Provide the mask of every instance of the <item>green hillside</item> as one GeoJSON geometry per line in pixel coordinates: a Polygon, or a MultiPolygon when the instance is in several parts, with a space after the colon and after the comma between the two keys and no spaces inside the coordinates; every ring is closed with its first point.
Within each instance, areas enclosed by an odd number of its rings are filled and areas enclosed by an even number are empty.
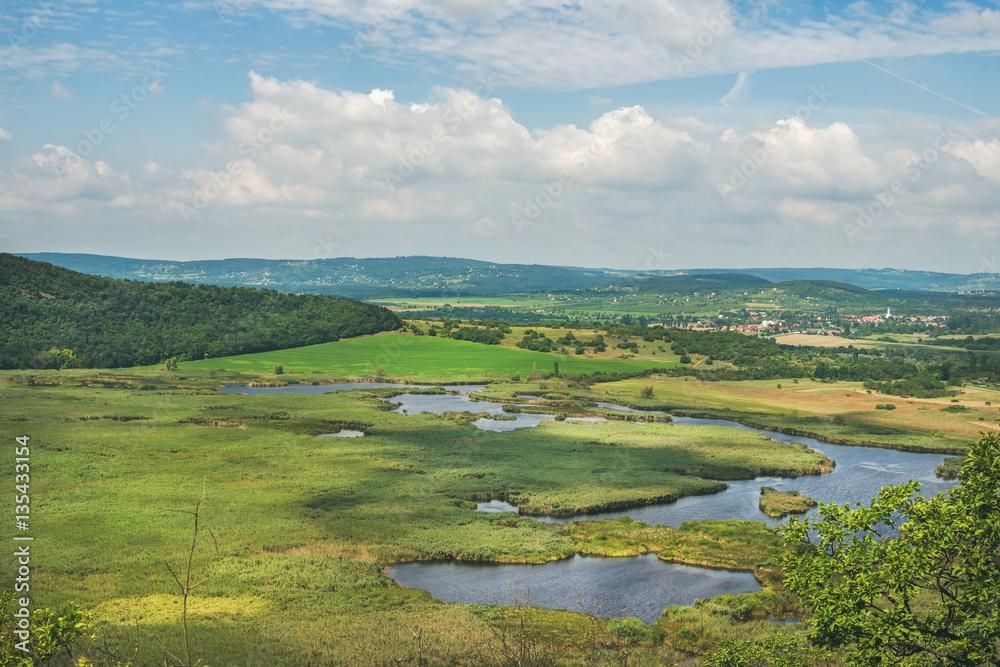
{"type": "Polygon", "coordinates": [[[302,346],[395,329],[402,325],[396,315],[384,308],[347,299],[283,294],[276,291],[171,282],[162,284],[97,277],[0,252],[0,348],[0,368],[45,368],[65,365],[87,367],[123,367],[158,363],[167,358],[191,359],[302,346]],[[49,353],[54,348],[64,352],[49,353]]]}

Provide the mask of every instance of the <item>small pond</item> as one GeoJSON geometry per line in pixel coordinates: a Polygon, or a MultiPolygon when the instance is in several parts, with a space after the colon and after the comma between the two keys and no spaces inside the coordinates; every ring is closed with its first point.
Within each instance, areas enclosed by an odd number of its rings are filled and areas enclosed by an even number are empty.
{"type": "Polygon", "coordinates": [[[391,577],[407,587],[425,590],[445,602],[454,602],[510,605],[514,603],[508,584],[523,596],[527,585],[532,606],[581,612],[578,595],[583,599],[589,614],[594,608],[594,600],[605,599],[600,617],[634,616],[650,624],[658,619],[666,606],[689,605],[697,598],[710,598],[719,594],[758,591],[762,589],[751,573],[733,572],[666,563],[652,553],[636,557],[612,558],[576,556],[564,560],[538,565],[471,563],[456,561],[428,561],[399,564],[387,568],[391,577]]]}

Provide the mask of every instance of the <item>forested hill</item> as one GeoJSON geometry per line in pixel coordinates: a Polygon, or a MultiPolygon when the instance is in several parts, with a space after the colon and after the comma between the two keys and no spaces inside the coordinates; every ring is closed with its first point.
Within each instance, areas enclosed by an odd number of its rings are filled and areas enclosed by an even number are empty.
{"type": "Polygon", "coordinates": [[[401,296],[451,298],[458,296],[504,294],[520,292],[542,292],[589,288],[627,280],[636,272],[539,265],[509,264],[457,258],[418,256],[360,259],[351,257],[306,260],[251,259],[245,258],[191,261],[149,260],[83,254],[37,253],[22,255],[31,259],[48,262],[74,270],[110,277],[151,281],[181,280],[192,283],[231,286],[259,286],[286,292],[320,294],[366,298],[401,296]]]}
{"type": "Polygon", "coordinates": [[[38,368],[66,364],[87,367],[121,367],[159,363],[172,356],[181,360],[274,350],[313,344],[400,328],[401,322],[395,314],[384,308],[352,300],[312,295],[294,295],[243,287],[224,287],[177,282],[153,283],[94,276],[0,252],[0,368],[38,368]],[[52,350],[72,350],[76,358],[70,360],[68,353],[55,354],[52,350]]]}
{"type": "Polygon", "coordinates": [[[160,281],[182,280],[189,283],[260,287],[293,293],[316,293],[359,298],[412,297],[436,297],[446,300],[456,297],[590,289],[650,278],[675,278],[675,282],[647,283],[648,291],[677,291],[682,289],[717,291],[726,287],[754,286],[753,277],[768,282],[811,280],[837,281],[873,290],[895,290],[957,292],[1000,290],[1000,275],[994,273],[954,274],[896,269],[786,268],[651,270],[640,269],[607,269],[500,263],[458,258],[418,256],[361,259],[348,257],[304,260],[235,258],[216,260],[182,261],[128,258],[76,253],[23,253],[25,257],[81,272],[115,278],[160,281]],[[723,283],[710,285],[699,281],[706,279],[723,283]],[[731,274],[747,276],[742,280],[731,274]]]}
{"type": "Polygon", "coordinates": [[[689,293],[697,291],[705,292],[750,287],[758,287],[769,282],[764,279],[749,274],[733,273],[720,273],[716,274],[678,275],[648,278],[640,280],[633,285],[638,292],[670,293],[689,293]]]}

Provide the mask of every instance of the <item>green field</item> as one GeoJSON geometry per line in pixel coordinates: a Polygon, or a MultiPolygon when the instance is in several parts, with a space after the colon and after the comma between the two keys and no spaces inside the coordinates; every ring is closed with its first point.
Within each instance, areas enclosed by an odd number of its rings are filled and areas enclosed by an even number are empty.
{"type": "MultiPolygon", "coordinates": [[[[183,564],[190,539],[190,510],[205,484],[210,494],[201,523],[219,542],[219,574],[193,597],[189,620],[195,656],[210,665],[244,664],[391,664],[414,653],[408,628],[420,628],[440,659],[480,665],[490,637],[480,607],[434,603],[427,594],[402,588],[387,578],[380,566],[398,560],[440,558],[533,562],[565,557],[584,547],[565,528],[518,517],[472,513],[466,500],[504,497],[520,503],[527,512],[574,512],[640,504],[719,489],[723,485],[690,475],[695,472],[744,477],[761,473],[793,474],[817,472],[825,459],[802,448],[723,428],[626,423],[546,423],[539,427],[498,434],[477,429],[460,417],[398,414],[379,410],[381,403],[362,391],[314,395],[273,394],[254,397],[206,391],[203,381],[172,379],[168,390],[78,387],[72,371],[46,374],[63,386],[29,386],[21,373],[4,373],[0,396],[5,407],[0,422],[5,437],[29,436],[31,449],[33,591],[39,604],[57,606],[74,599],[110,625],[100,633],[123,632],[137,621],[141,664],[151,664],[179,646],[179,598],[166,566],[183,564]],[[367,435],[354,439],[314,437],[347,426],[363,429],[367,435]]],[[[539,619],[560,629],[552,645],[573,644],[586,627],[580,615],[541,611],[539,619]]],[[[713,553],[729,554],[726,538],[705,534],[674,558],[713,563],[713,553]]],[[[197,571],[207,573],[212,553],[206,534],[194,561],[197,571]]],[[[0,577],[9,586],[14,571],[4,568],[0,577]]],[[[593,552],[596,536],[591,529],[586,550],[593,552]]]]}
{"type": "Polygon", "coordinates": [[[229,371],[272,374],[275,364],[282,364],[285,374],[304,374],[319,373],[349,378],[372,377],[380,365],[386,376],[397,378],[417,377],[430,378],[505,378],[515,374],[529,376],[535,367],[538,374],[552,373],[554,363],[558,363],[560,373],[632,373],[648,368],[672,368],[676,363],[613,359],[594,359],[508,348],[427,336],[412,336],[400,334],[381,334],[286,350],[181,363],[179,369],[212,369],[223,368],[229,371]]]}

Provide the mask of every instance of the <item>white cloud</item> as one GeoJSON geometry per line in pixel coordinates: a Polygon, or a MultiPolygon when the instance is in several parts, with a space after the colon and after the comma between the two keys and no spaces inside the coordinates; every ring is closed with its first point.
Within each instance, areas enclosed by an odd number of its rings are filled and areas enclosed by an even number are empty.
{"type": "Polygon", "coordinates": [[[0,142],[8,142],[8,143],[12,141],[12,136],[9,131],[1,127],[0,126],[0,142]]]}
{"type": "Polygon", "coordinates": [[[728,93],[718,100],[724,106],[728,106],[730,102],[736,100],[742,92],[747,84],[748,76],[745,71],[741,71],[738,76],[736,81],[728,93]]]}
{"type": "Polygon", "coordinates": [[[426,58],[459,71],[499,72],[508,87],[570,90],[789,66],[791,53],[797,66],[886,57],[996,51],[1000,45],[1000,13],[963,2],[938,10],[905,4],[907,11],[887,7],[880,16],[866,3],[855,3],[841,16],[831,13],[824,19],[791,24],[771,19],[763,3],[732,4],[723,0],[677,0],[653,3],[646,0],[587,0],[572,4],[554,0],[524,0],[508,3],[424,0],[354,0],[241,0],[233,11],[252,11],[260,6],[284,15],[295,25],[331,23],[354,30],[355,39],[342,45],[350,57],[378,57],[393,62],[426,58]]]}
{"type": "Polygon", "coordinates": [[[994,139],[988,142],[978,140],[973,142],[965,141],[955,141],[946,150],[950,153],[969,162],[980,175],[996,183],[1000,183],[1000,139],[994,139]]]}
{"type": "Polygon", "coordinates": [[[54,98],[70,101],[75,99],[72,93],[64,87],[57,81],[54,81],[51,88],[51,93],[54,98]]]}
{"type": "Polygon", "coordinates": [[[129,172],[108,161],[82,159],[64,146],[49,144],[0,172],[0,209],[8,220],[43,226],[55,245],[79,236],[87,220],[107,218],[119,242],[163,237],[165,245],[140,254],[182,256],[195,246],[211,256],[260,255],[310,257],[317,238],[336,237],[344,255],[459,254],[510,261],[645,267],[650,249],[664,246],[686,265],[738,266],[798,263],[808,256],[811,264],[893,263],[893,253],[907,251],[913,266],[912,245],[891,242],[920,232],[929,258],[977,245],[1000,210],[996,181],[1000,141],[956,141],[913,179],[906,176],[935,138],[933,128],[887,144],[884,134],[861,133],[846,122],[816,124],[797,116],[739,132],[694,116],[656,117],[640,105],[609,110],[585,125],[562,124],[531,132],[516,120],[500,98],[484,99],[465,89],[440,88],[425,102],[400,101],[389,91],[332,91],[302,80],[285,81],[250,72],[251,99],[240,105],[219,107],[225,135],[209,144],[196,165],[176,170],[148,159],[129,172]],[[905,180],[906,192],[853,246],[840,230],[895,179],[905,180]],[[181,216],[186,207],[194,212],[188,225],[181,216]]]}

